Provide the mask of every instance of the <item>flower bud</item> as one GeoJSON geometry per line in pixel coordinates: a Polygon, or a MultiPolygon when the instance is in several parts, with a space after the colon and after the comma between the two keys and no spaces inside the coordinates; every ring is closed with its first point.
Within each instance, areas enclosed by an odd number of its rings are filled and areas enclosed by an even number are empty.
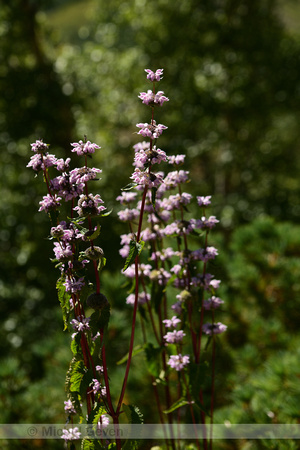
{"type": "Polygon", "coordinates": [[[93,246],[86,249],[85,252],[84,251],[86,257],[91,260],[98,260],[104,257],[104,254],[103,249],[97,246],[93,246]]]}
{"type": "Polygon", "coordinates": [[[104,307],[109,306],[109,303],[105,295],[101,293],[94,293],[90,295],[89,296],[86,301],[87,306],[94,309],[102,310],[104,307]]]}

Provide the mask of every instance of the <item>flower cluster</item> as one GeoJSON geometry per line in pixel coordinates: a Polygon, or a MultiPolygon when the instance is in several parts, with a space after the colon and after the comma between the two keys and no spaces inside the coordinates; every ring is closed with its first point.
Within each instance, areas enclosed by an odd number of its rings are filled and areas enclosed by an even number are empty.
{"type": "MultiPolygon", "coordinates": [[[[52,222],[50,237],[53,241],[54,261],[60,269],[60,278],[57,285],[59,298],[62,308],[65,328],[73,329],[72,340],[72,351],[76,353],[77,364],[70,366],[71,379],[78,379],[78,369],[83,373],[93,370],[93,378],[86,396],[89,413],[92,409],[92,404],[98,397],[101,399],[106,396],[106,385],[99,383],[103,378],[103,366],[91,366],[92,351],[102,334],[91,326],[91,317],[86,317],[84,308],[103,309],[109,310],[109,303],[104,295],[100,292],[99,265],[105,264],[104,251],[93,243],[100,233],[100,225],[91,222],[99,219],[105,210],[104,202],[99,194],[94,195],[88,192],[88,183],[97,179],[102,170],[95,168],[87,167],[87,156],[91,156],[100,147],[86,140],[72,143],[70,151],[84,158],[84,166],[71,169],[71,158],[63,159],[48,153],[49,145],[37,140],[31,147],[34,153],[27,167],[31,168],[36,172],[43,172],[43,176],[47,186],[48,192],[40,203],[39,211],[44,211],[49,214],[52,222]],[[88,292],[92,285],[85,274],[87,263],[94,266],[96,286],[96,293],[89,295],[84,304],[82,298],[83,291],[88,292]],[[58,220],[62,211],[62,204],[66,209],[68,202],[70,209],[66,220],[58,220]],[[71,313],[74,318],[69,319],[71,313]],[[78,217],[73,218],[76,212],[78,217]]],[[[65,403],[65,412],[69,415],[81,414],[81,397],[70,388],[70,397],[65,403]]],[[[80,435],[76,428],[64,430],[62,438],[67,441],[79,439],[80,435]]],[[[107,415],[102,415],[99,421],[99,427],[105,427],[109,423],[107,415]]]]}
{"type": "MultiPolygon", "coordinates": [[[[152,326],[159,345],[163,345],[169,349],[171,354],[166,362],[172,370],[181,371],[189,364],[191,357],[182,353],[189,340],[193,341],[194,360],[198,363],[202,335],[210,336],[222,333],[227,327],[221,323],[214,323],[214,311],[222,305],[223,301],[215,295],[220,283],[207,270],[208,263],[217,257],[218,251],[214,246],[208,245],[207,235],[219,223],[215,216],[207,215],[205,210],[211,205],[211,196],[196,196],[199,219],[191,217],[187,210],[193,201],[192,195],[183,189],[189,181],[189,172],[180,168],[186,158],[183,154],[167,156],[165,152],[157,147],[156,141],[166,127],[162,124],[157,125],[152,115],[151,123],[138,123],[138,134],[149,139],[134,145],[134,171],[131,177],[136,186],[136,191],[124,192],[116,199],[125,207],[118,213],[121,221],[129,223],[130,233],[121,235],[121,256],[128,259],[130,252],[130,243],[135,239],[133,231],[138,222],[142,204],[137,192],[143,192],[145,197],[143,227],[139,235],[149,249],[150,259],[139,264],[139,275],[141,289],[136,300],[134,293],[127,297],[126,303],[132,305],[137,301],[140,307],[153,316],[152,310],[154,306],[162,320],[164,326],[158,325],[151,319],[152,326]],[[180,291],[167,310],[167,287],[172,286],[180,291]],[[193,238],[195,242],[203,241],[202,248],[189,247],[189,238],[193,238]],[[162,166],[166,163],[169,170],[163,169],[158,172],[153,169],[156,164],[162,166]],[[152,292],[161,292],[160,305],[158,299],[151,299],[152,292]],[[208,314],[212,322],[203,323],[208,314]],[[169,312],[174,315],[168,319],[169,312]]],[[[143,103],[152,107],[159,106],[169,100],[162,91],[155,92],[154,87],[152,91],[142,92],[139,97],[143,103]]],[[[155,72],[147,69],[147,78],[154,84],[160,80],[163,73],[162,68],[155,72]]],[[[133,263],[123,272],[128,279],[133,279],[135,275],[135,267],[133,263]]]]}

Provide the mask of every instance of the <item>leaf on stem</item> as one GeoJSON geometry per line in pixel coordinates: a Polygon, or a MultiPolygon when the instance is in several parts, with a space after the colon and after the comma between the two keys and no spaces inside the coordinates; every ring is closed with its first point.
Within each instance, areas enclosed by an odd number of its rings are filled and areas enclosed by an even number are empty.
{"type": "Polygon", "coordinates": [[[70,300],[71,296],[70,294],[66,292],[66,288],[63,283],[65,282],[64,278],[59,278],[56,285],[56,288],[58,292],[58,297],[62,310],[63,319],[64,323],[64,331],[68,329],[69,328],[69,324],[70,304],[70,300]]]}
{"type": "Polygon", "coordinates": [[[161,347],[155,347],[152,343],[148,343],[144,345],[144,349],[146,358],[147,368],[150,374],[156,378],[158,378],[160,373],[160,364],[159,362],[162,349],[161,347]]]}
{"type": "Polygon", "coordinates": [[[145,242],[141,240],[138,242],[134,241],[136,240],[131,240],[130,243],[130,247],[129,254],[125,262],[124,269],[123,267],[123,272],[132,264],[133,264],[137,256],[139,256],[144,246],[145,242]]]}
{"type": "Polygon", "coordinates": [[[180,399],[173,403],[173,405],[168,409],[163,411],[163,413],[168,414],[183,406],[188,405],[190,402],[186,399],[183,397],[180,398],[180,399]]]}
{"type": "Polygon", "coordinates": [[[137,186],[137,183],[130,183],[123,188],[121,188],[121,191],[127,191],[131,190],[137,186]]]}
{"type": "MultiPolygon", "coordinates": [[[[140,353],[144,350],[143,346],[139,345],[134,348],[132,353],[132,357],[140,353]]],[[[120,365],[126,362],[128,359],[129,354],[128,353],[116,363],[118,364],[116,365],[120,365]]]]}

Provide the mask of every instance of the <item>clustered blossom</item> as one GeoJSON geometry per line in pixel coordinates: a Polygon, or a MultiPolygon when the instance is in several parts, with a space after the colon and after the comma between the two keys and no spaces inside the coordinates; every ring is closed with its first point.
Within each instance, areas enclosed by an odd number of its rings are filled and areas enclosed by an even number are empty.
{"type": "Polygon", "coordinates": [[[169,101],[169,99],[165,96],[163,91],[159,91],[156,93],[152,92],[152,90],[147,90],[149,91],[140,93],[139,97],[142,101],[144,104],[154,106],[152,105],[157,105],[162,106],[164,102],[169,101]]]}
{"type": "Polygon", "coordinates": [[[44,199],[38,203],[40,204],[39,212],[44,210],[47,214],[48,213],[52,210],[54,210],[61,206],[60,200],[61,202],[62,198],[60,197],[55,196],[57,195],[52,195],[48,194],[42,198],[44,199]]]}
{"type": "MultiPolygon", "coordinates": [[[[131,233],[121,235],[121,256],[127,258],[130,251],[130,243],[134,238],[133,228],[138,224],[141,206],[137,193],[147,187],[144,207],[146,227],[141,231],[141,239],[148,244],[150,251],[148,260],[151,264],[139,264],[139,275],[143,289],[137,297],[139,307],[147,311],[151,306],[151,297],[149,293],[153,284],[165,290],[169,284],[179,290],[175,302],[171,305],[172,319],[163,318],[163,323],[167,331],[161,338],[166,347],[177,348],[178,354],[169,356],[168,366],[177,371],[183,370],[190,363],[190,356],[181,354],[184,343],[186,320],[183,315],[192,305],[200,287],[204,294],[200,308],[205,318],[210,311],[218,308],[224,302],[215,295],[221,280],[217,280],[203,268],[218,256],[218,250],[204,239],[205,245],[200,249],[188,249],[187,239],[189,235],[205,236],[219,222],[215,216],[206,215],[206,209],[211,203],[211,196],[195,196],[199,211],[198,218],[185,218],[185,214],[194,197],[183,189],[189,181],[189,172],[178,168],[185,162],[185,155],[181,154],[168,156],[156,145],[156,141],[167,127],[157,123],[152,118],[151,123],[138,123],[138,134],[148,139],[134,145],[134,171],[131,177],[136,186],[135,191],[123,192],[117,199],[125,208],[118,213],[120,220],[129,222],[131,233]],[[155,171],[155,164],[168,163],[167,173],[155,171]],[[178,247],[164,247],[163,240],[173,238],[178,247]],[[181,325],[183,329],[175,329],[181,325]],[[197,265],[202,266],[199,271],[197,265]],[[184,246],[179,242],[185,242],[184,246]]],[[[153,90],[140,93],[139,97],[143,103],[152,107],[160,105],[169,100],[162,91],[153,90]]],[[[203,325],[200,330],[200,322],[192,324],[199,336],[203,333],[208,335],[220,333],[226,330],[226,326],[220,323],[203,325]]],[[[153,72],[147,68],[147,78],[155,83],[161,79],[162,71],[153,72]]],[[[135,268],[132,264],[124,273],[129,279],[135,278],[135,268]]],[[[125,301],[132,306],[136,302],[136,294],[130,294],[125,301]]]]}
{"type": "Polygon", "coordinates": [[[148,79],[153,82],[156,82],[161,80],[163,73],[163,69],[157,69],[155,72],[149,69],[145,69],[145,72],[147,72],[147,79],[148,79]]]}
{"type": "Polygon", "coordinates": [[[72,319],[71,322],[72,327],[78,332],[82,332],[90,329],[89,323],[90,319],[90,317],[77,317],[77,319],[72,319]]]}
{"type": "Polygon", "coordinates": [[[81,432],[80,432],[78,427],[73,427],[75,428],[64,429],[61,437],[63,439],[67,442],[67,441],[71,441],[80,439],[81,435],[81,432]]]}
{"type": "Polygon", "coordinates": [[[70,145],[74,148],[71,149],[72,152],[76,152],[78,156],[86,155],[95,153],[95,150],[100,148],[97,144],[93,143],[89,142],[91,141],[84,142],[81,140],[77,143],[73,143],[70,145]]]}
{"type": "Polygon", "coordinates": [[[171,355],[167,363],[172,368],[176,370],[176,371],[180,371],[186,367],[189,363],[190,361],[190,357],[187,355],[183,355],[179,354],[177,355],[171,355]]]}
{"type": "Polygon", "coordinates": [[[136,126],[141,129],[136,133],[144,137],[147,137],[153,140],[159,138],[164,130],[168,129],[166,128],[169,128],[162,124],[156,124],[156,120],[153,120],[151,124],[145,123],[138,123],[136,126]]]}
{"type": "Polygon", "coordinates": [[[217,323],[212,324],[210,323],[205,323],[202,327],[202,329],[203,333],[207,334],[207,335],[220,334],[227,330],[227,326],[223,324],[220,322],[217,323]]]}
{"type": "Polygon", "coordinates": [[[70,399],[66,401],[64,401],[65,406],[64,409],[67,414],[75,414],[77,413],[71,400],[70,399]]]}

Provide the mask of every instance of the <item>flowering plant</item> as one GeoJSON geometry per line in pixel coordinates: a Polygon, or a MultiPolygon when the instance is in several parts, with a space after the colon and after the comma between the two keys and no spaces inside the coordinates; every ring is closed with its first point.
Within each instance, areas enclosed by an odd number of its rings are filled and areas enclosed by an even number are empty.
{"type": "MultiPolygon", "coordinates": [[[[117,428],[121,412],[125,412],[129,422],[142,423],[142,415],[137,407],[123,404],[134,348],[134,341],[138,313],[141,319],[143,341],[140,346],[144,352],[156,403],[160,422],[172,424],[175,420],[183,420],[185,410],[193,424],[205,423],[207,406],[203,397],[204,376],[207,371],[206,354],[202,337],[207,336],[205,344],[212,342],[210,419],[213,423],[215,341],[216,335],[226,330],[226,326],[215,320],[215,311],[224,302],[215,295],[220,283],[208,271],[208,263],[218,255],[217,248],[208,245],[209,232],[219,221],[205,213],[211,202],[211,196],[196,196],[197,206],[201,210],[200,218],[191,218],[188,208],[194,198],[183,189],[189,181],[189,173],[181,168],[186,155],[168,155],[157,146],[157,141],[167,126],[155,123],[154,110],[169,101],[163,91],[156,91],[156,83],[162,79],[163,68],[154,72],[147,68],[147,78],[153,87],[138,96],[146,106],[150,107],[151,119],[149,123],[137,123],[138,133],[144,140],[134,146],[134,168],[129,185],[125,187],[117,198],[123,208],[118,212],[119,220],[128,224],[128,233],[122,235],[120,255],[125,259],[123,271],[130,287],[126,303],[133,306],[130,341],[122,387],[116,406],[111,395],[106,355],[106,342],[105,337],[110,315],[110,303],[101,290],[100,275],[106,263],[103,250],[95,242],[100,236],[100,220],[108,214],[100,195],[89,193],[90,181],[97,179],[102,170],[89,167],[87,162],[100,147],[85,139],[71,145],[71,151],[83,158],[83,167],[70,169],[71,158],[59,159],[48,152],[49,146],[40,140],[31,145],[34,154],[28,164],[37,174],[42,171],[48,192],[41,202],[39,210],[49,214],[52,224],[50,237],[54,242],[54,261],[60,272],[57,288],[63,315],[65,330],[72,331],[71,349],[73,354],[66,380],[67,396],[65,411],[72,423],[77,415],[80,423],[84,421],[101,428],[108,426],[110,419],[117,428]],[[70,216],[61,218],[63,202],[70,204],[70,216]],[[88,266],[92,266],[94,275],[93,283],[89,278],[88,266]],[[50,177],[50,170],[56,170],[56,177],[50,177]]],[[[83,449],[107,448],[109,443],[102,440],[98,442],[85,438],[82,442],[83,449]]],[[[64,431],[63,439],[71,443],[81,437],[78,428],[64,431]]],[[[115,448],[122,449],[121,439],[116,439],[115,448]]],[[[126,448],[137,448],[137,444],[131,441],[126,448]]],[[[174,448],[174,442],[166,439],[166,443],[174,448]]]]}

